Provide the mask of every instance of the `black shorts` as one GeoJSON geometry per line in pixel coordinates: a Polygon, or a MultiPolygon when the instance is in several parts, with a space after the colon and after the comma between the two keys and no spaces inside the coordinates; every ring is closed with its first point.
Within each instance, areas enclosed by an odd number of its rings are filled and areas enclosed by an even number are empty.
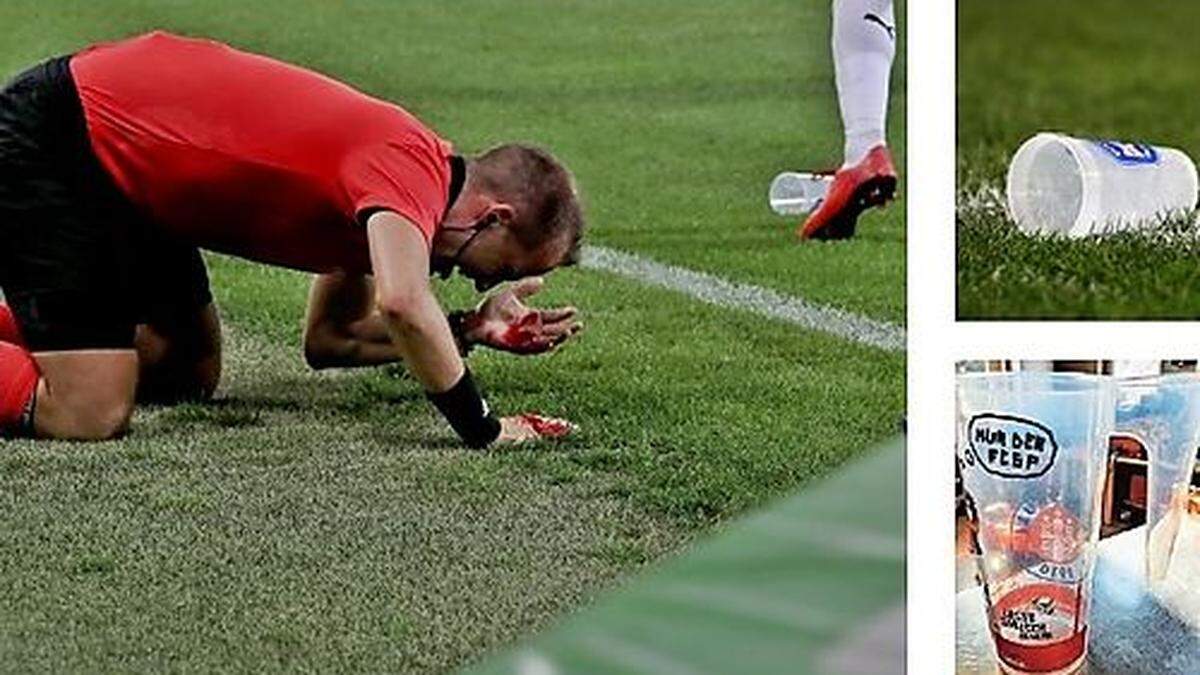
{"type": "Polygon", "coordinates": [[[197,247],[169,236],[163,229],[148,221],[115,185],[92,151],[81,105],[69,67],[70,57],[60,57],[41,64],[19,75],[0,91],[0,288],[19,322],[24,338],[33,352],[101,348],[131,348],[138,323],[149,323],[167,329],[186,321],[211,301],[207,273],[197,247]]]}

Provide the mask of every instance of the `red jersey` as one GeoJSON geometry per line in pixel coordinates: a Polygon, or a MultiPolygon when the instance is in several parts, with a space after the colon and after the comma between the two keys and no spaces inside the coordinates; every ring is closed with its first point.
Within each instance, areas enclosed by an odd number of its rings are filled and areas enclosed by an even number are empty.
{"type": "Polygon", "coordinates": [[[451,146],[399,106],[372,98],[323,75],[217,43],[158,32],[124,41],[94,46],[76,55],[70,63],[94,151],[121,191],[156,223],[198,246],[263,262],[315,272],[339,269],[366,273],[370,268],[366,235],[358,217],[368,210],[389,209],[412,221],[430,241],[446,209],[451,181],[451,146]]]}

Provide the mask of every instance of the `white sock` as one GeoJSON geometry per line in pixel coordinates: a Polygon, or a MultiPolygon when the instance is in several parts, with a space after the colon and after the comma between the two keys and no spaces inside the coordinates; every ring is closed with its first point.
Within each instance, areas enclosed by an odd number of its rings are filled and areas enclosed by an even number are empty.
{"type": "Polygon", "coordinates": [[[832,47],[835,65],[837,89],[845,137],[844,166],[858,164],[872,148],[885,142],[885,125],[891,68],[895,52],[895,20],[892,0],[833,0],[833,26],[832,47]]]}

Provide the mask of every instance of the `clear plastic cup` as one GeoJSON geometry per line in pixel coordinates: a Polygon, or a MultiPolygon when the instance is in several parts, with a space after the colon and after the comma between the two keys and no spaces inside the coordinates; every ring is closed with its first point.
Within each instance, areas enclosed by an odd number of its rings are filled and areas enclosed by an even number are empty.
{"type": "Polygon", "coordinates": [[[1109,439],[1114,423],[1114,387],[1111,378],[1076,374],[1020,372],[958,375],[958,460],[966,491],[978,514],[976,537],[989,625],[1001,670],[1010,673],[1074,673],[1086,657],[1089,602],[1100,521],[1100,497],[1109,439]]]}
{"type": "Polygon", "coordinates": [[[833,174],[824,174],[789,172],[777,174],[771,184],[768,197],[771,209],[778,215],[803,215],[815,209],[825,197],[833,180],[833,174]]]}
{"type": "Polygon", "coordinates": [[[1030,233],[1056,233],[1074,237],[1154,226],[1164,218],[1187,214],[1196,206],[1198,191],[1197,168],[1185,153],[1175,149],[1128,142],[1080,139],[1053,133],[1039,133],[1021,146],[1013,158],[1007,175],[1007,198],[1009,211],[1019,228],[1030,233]]]}
{"type": "Polygon", "coordinates": [[[1115,436],[1140,445],[1149,460],[1147,495],[1146,552],[1145,560],[1147,577],[1152,584],[1162,581],[1166,575],[1186,506],[1198,447],[1200,443],[1200,374],[1182,373],[1169,375],[1123,379],[1119,382],[1117,403],[1115,436]]]}

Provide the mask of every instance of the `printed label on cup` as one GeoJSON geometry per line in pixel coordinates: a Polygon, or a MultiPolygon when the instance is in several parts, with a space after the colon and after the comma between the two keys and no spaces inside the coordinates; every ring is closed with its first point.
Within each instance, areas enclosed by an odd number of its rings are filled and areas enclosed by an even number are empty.
{"type": "Polygon", "coordinates": [[[1037,478],[1047,473],[1053,465],[1058,453],[1058,445],[1051,429],[1038,421],[1009,415],[990,413],[983,413],[970,418],[967,431],[971,458],[988,473],[1005,478],[1022,479],[1037,478]]]}
{"type": "Polygon", "coordinates": [[[1086,641],[1086,549],[1088,534],[1085,526],[1070,508],[1056,500],[1039,504],[999,502],[989,505],[980,516],[981,535],[992,574],[987,595],[991,628],[1000,659],[1013,669],[1030,672],[1045,672],[1063,669],[1081,659],[1086,641]]]}
{"type": "Polygon", "coordinates": [[[1082,589],[1052,584],[1035,584],[1025,586],[999,599],[992,611],[992,628],[999,658],[1010,666],[1029,672],[1045,672],[1063,669],[1080,660],[1085,649],[1087,628],[1081,618],[1087,615],[1082,589]]]}
{"type": "Polygon", "coordinates": [[[1094,143],[1119,163],[1127,165],[1144,165],[1157,164],[1160,155],[1154,147],[1143,143],[1117,141],[1113,140],[1101,140],[1094,143]]]}

